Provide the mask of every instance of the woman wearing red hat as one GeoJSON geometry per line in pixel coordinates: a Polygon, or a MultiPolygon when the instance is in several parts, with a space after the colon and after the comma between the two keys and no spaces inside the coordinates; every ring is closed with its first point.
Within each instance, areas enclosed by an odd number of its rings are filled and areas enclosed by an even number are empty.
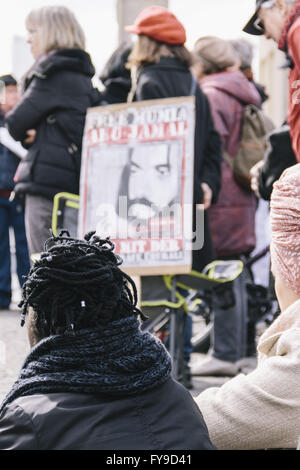
{"type": "MultiPolygon", "coordinates": [[[[192,57],[190,53],[185,47],[186,35],[184,27],[168,9],[158,6],[152,6],[142,11],[136,19],[134,24],[125,28],[129,32],[138,35],[137,40],[129,57],[129,63],[134,78],[131,94],[134,101],[185,96],[190,95],[193,87],[193,77],[190,71],[192,63],[192,57]]],[[[204,204],[206,209],[217,200],[220,187],[220,176],[221,144],[219,134],[215,131],[207,99],[198,86],[195,88],[196,104],[195,161],[194,196],[195,204],[204,204]]],[[[213,251],[210,239],[209,233],[205,233],[205,247],[194,257],[193,268],[200,270],[213,259],[213,251]]],[[[207,222],[205,228],[208,229],[207,222]]]]}
{"type": "MultiPolygon", "coordinates": [[[[186,35],[184,27],[168,9],[158,6],[152,6],[142,11],[138,16],[132,26],[126,26],[126,31],[137,35],[137,40],[129,57],[128,64],[132,72],[133,84],[130,96],[132,100],[137,101],[195,95],[196,99],[195,159],[194,168],[194,204],[204,204],[204,208],[208,209],[212,203],[216,202],[220,188],[220,181],[221,143],[219,135],[214,127],[208,102],[197,83],[193,89],[194,80],[189,68],[192,64],[192,57],[190,53],[185,47],[186,35]]],[[[193,251],[193,269],[199,271],[215,258],[208,222],[205,212],[204,227],[204,246],[201,250],[193,251]]],[[[190,354],[186,354],[187,362],[190,354]]]]}

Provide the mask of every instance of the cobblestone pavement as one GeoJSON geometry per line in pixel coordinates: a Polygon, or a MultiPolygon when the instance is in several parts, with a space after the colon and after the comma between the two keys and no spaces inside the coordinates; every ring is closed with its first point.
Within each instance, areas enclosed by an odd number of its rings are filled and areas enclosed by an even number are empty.
{"type": "Polygon", "coordinates": [[[22,365],[22,363],[29,350],[29,345],[26,333],[26,328],[21,328],[20,323],[20,313],[16,311],[11,310],[9,311],[0,311],[0,402],[1,402],[15,380],[22,365]]]}

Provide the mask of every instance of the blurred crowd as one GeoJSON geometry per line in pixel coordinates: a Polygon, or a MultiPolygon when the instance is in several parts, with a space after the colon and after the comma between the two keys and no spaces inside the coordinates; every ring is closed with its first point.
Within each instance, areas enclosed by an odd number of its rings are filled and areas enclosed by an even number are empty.
{"type": "MultiPolygon", "coordinates": [[[[72,12],[64,7],[45,7],[31,11],[26,19],[28,39],[35,62],[19,84],[9,72],[1,77],[0,134],[0,310],[9,310],[12,296],[11,259],[13,229],[19,283],[22,288],[22,322],[27,321],[32,349],[15,384],[0,408],[0,449],[66,448],[123,449],[247,449],[297,448],[300,431],[300,399],[297,382],[300,365],[300,263],[298,243],[300,220],[300,117],[298,91],[300,80],[300,0],[256,0],[255,12],[243,30],[248,34],[263,35],[275,41],[286,56],[285,68],[289,68],[289,107],[285,121],[278,129],[263,109],[269,93],[257,80],[253,71],[253,46],[245,39],[225,40],[217,36],[200,36],[190,51],[186,46],[186,29],[170,10],[157,6],[146,8],[127,29],[132,38],[119,46],[108,60],[99,77],[103,87],[100,91],[93,84],[95,69],[86,48],[84,31],[72,12]],[[192,253],[192,270],[200,273],[213,260],[250,260],[258,243],[256,217],[260,199],[268,202],[267,224],[270,218],[272,233],[271,255],[272,265],[267,279],[281,312],[257,343],[255,327],[248,320],[241,332],[238,308],[220,308],[214,319],[214,339],[205,359],[191,365],[192,316],[186,318],[184,337],[185,388],[172,379],[169,353],[158,339],[140,330],[135,316],[140,315],[132,281],[121,272],[109,241],[90,234],[81,242],[69,238],[67,234],[50,238],[54,195],[63,192],[79,195],[82,142],[87,109],[91,107],[191,95],[195,97],[194,179],[194,214],[201,204],[204,211],[204,246],[192,253]],[[192,388],[192,376],[216,376],[234,376],[221,388],[209,388],[193,400],[186,388],[192,388]],[[249,375],[239,374],[241,361],[251,356],[258,360],[257,367],[249,375]],[[42,258],[35,262],[32,257],[42,253],[42,258]]],[[[232,287],[224,287],[219,295],[224,299],[232,294],[232,287]]]]}

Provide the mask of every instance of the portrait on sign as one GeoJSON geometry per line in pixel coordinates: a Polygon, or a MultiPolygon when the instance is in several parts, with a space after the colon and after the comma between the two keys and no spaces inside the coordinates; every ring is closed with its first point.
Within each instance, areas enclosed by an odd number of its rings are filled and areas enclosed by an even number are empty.
{"type": "Polygon", "coordinates": [[[80,198],[79,235],[95,229],[100,236],[110,236],[116,245],[116,251],[123,258],[125,267],[138,268],[139,272],[159,272],[162,266],[165,272],[172,271],[173,266],[185,271],[191,264],[191,254],[186,246],[192,234],[194,117],[194,98],[184,98],[159,100],[134,104],[114,105],[90,110],[87,116],[82,159],[80,198]]]}

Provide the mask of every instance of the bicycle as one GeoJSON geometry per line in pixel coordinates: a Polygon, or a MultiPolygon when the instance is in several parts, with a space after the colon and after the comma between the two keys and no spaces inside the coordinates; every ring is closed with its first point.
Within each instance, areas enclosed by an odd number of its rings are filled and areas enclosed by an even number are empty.
{"type": "MultiPolygon", "coordinates": [[[[272,323],[278,314],[278,306],[270,276],[270,285],[265,287],[254,283],[253,275],[251,269],[254,263],[263,258],[269,251],[269,246],[256,255],[243,260],[216,261],[207,266],[202,273],[191,272],[189,275],[165,276],[160,280],[165,284],[164,300],[161,288],[160,297],[152,301],[142,299],[141,308],[152,318],[144,325],[143,329],[153,333],[167,345],[173,362],[173,374],[174,378],[184,383],[186,378],[182,372],[184,368],[184,327],[187,316],[191,316],[195,331],[191,340],[193,352],[207,353],[211,347],[214,330],[214,312],[216,296],[228,282],[233,283],[243,272],[246,292],[243,299],[238,300],[240,304],[242,321],[246,322],[247,336],[251,338],[244,356],[252,356],[256,351],[257,334],[256,326],[259,322],[267,327],[272,323]],[[183,296],[183,290],[187,292],[183,296]]],[[[222,298],[224,307],[230,307],[233,301],[227,289],[223,290],[226,296],[222,298]]]]}
{"type": "MultiPolygon", "coordinates": [[[[254,285],[251,269],[252,265],[264,256],[269,250],[268,246],[261,252],[251,258],[240,260],[216,261],[207,266],[202,273],[191,271],[189,275],[155,276],[155,282],[153,277],[146,277],[141,279],[151,280],[151,291],[145,296],[142,291],[141,309],[151,318],[142,326],[143,330],[153,333],[168,347],[173,363],[173,376],[181,381],[185,381],[184,372],[184,350],[183,343],[186,318],[191,317],[196,331],[192,336],[191,342],[193,352],[207,353],[211,347],[214,330],[214,306],[217,288],[222,289],[222,284],[232,282],[243,273],[247,272],[248,294],[250,301],[247,307],[250,313],[250,330],[248,334],[254,334],[254,328],[259,320],[267,326],[276,318],[276,310],[274,306],[276,302],[270,273],[270,286],[266,289],[262,286],[254,285]]],[[[79,196],[67,193],[60,193],[55,196],[54,201],[52,228],[54,235],[58,232],[60,227],[67,227],[70,232],[76,234],[78,220],[79,196]]],[[[247,321],[245,311],[245,300],[241,300],[242,320],[247,321]]],[[[232,299],[227,299],[230,305],[232,299]]]]}

